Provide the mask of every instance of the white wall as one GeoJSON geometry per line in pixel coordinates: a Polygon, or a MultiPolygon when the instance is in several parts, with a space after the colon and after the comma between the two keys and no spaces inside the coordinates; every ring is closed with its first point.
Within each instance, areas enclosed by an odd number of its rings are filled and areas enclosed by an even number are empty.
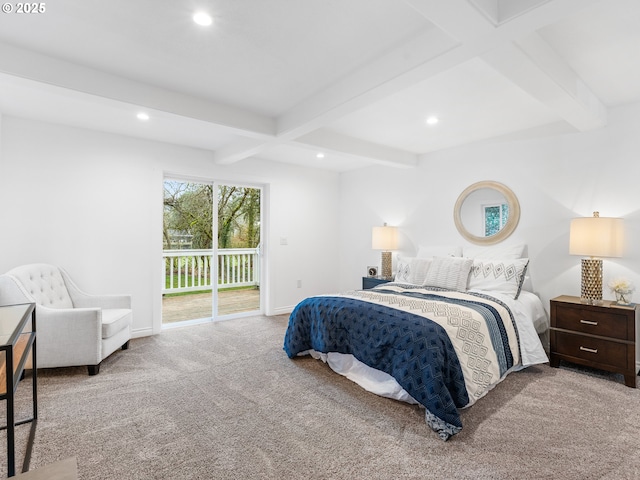
{"type": "MultiPolygon", "coordinates": [[[[549,299],[561,294],[580,295],[580,258],[568,254],[570,220],[574,217],[591,216],[595,209],[603,216],[624,217],[627,236],[627,252],[623,258],[604,260],[604,298],[614,298],[605,285],[612,277],[625,276],[640,288],[640,104],[610,110],[608,127],[594,131],[558,136],[548,139],[488,143],[434,153],[428,156],[417,169],[397,169],[378,167],[343,174],[341,178],[341,289],[357,288],[367,265],[380,265],[380,253],[371,250],[371,227],[386,222],[400,227],[401,239],[400,253],[414,255],[419,245],[468,245],[455,229],[452,209],[459,194],[470,184],[483,180],[499,181],[512,189],[521,204],[521,219],[514,233],[505,243],[525,242],[528,246],[533,287],[543,300],[547,310],[549,299]]],[[[636,291],[635,300],[640,302],[640,291],[636,291]]]]}
{"type": "MultiPolygon", "coordinates": [[[[266,249],[270,262],[267,314],[288,312],[304,296],[359,287],[368,265],[380,265],[380,253],[371,249],[371,227],[386,222],[400,227],[401,253],[415,254],[419,245],[465,244],[453,223],[453,206],[458,196],[468,185],[481,180],[495,180],[507,185],[517,194],[521,208],[521,221],[508,243],[523,242],[528,244],[533,285],[548,307],[548,299],[560,294],[580,295],[580,258],[568,255],[569,219],[599,210],[602,216],[622,216],[626,222],[628,250],[624,258],[605,260],[605,283],[613,276],[627,276],[640,288],[640,194],[637,183],[640,176],[640,104],[611,110],[608,127],[590,132],[559,136],[549,139],[487,143],[430,154],[415,170],[377,167],[340,174],[251,159],[228,167],[213,164],[211,152],[10,117],[0,118],[0,273],[23,263],[48,262],[64,266],[88,292],[133,294],[136,334],[148,334],[160,325],[162,182],[164,173],[205,179],[232,180],[268,185],[269,230],[265,233],[266,249]],[[280,245],[281,238],[286,238],[288,245],[280,245]]],[[[604,298],[612,298],[606,288],[604,298]]]]}
{"type": "Polygon", "coordinates": [[[337,174],[258,160],[245,161],[227,167],[213,164],[211,152],[80,129],[3,116],[0,126],[0,273],[25,263],[45,262],[65,267],[82,288],[91,293],[130,293],[133,297],[135,335],[150,334],[160,328],[163,177],[166,173],[203,179],[248,182],[265,185],[268,192],[268,220],[265,235],[265,251],[269,260],[267,314],[289,312],[299,300],[311,294],[335,291],[338,287],[337,270],[338,241],[336,237],[339,181],[337,174]],[[289,245],[279,245],[283,236],[289,245]],[[302,288],[297,288],[297,280],[302,280],[302,288]]]}

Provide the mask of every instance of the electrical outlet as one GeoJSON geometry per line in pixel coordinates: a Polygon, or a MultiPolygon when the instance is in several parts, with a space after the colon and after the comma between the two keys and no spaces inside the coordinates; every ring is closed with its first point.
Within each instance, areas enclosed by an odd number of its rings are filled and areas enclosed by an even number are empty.
{"type": "Polygon", "coordinates": [[[280,245],[288,245],[288,238],[286,237],[280,237],[280,245]]]}

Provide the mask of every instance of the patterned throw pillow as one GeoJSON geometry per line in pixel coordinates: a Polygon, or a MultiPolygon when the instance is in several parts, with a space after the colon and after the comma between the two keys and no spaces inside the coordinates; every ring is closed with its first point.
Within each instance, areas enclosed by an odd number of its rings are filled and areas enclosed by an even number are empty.
{"type": "Polygon", "coordinates": [[[502,260],[477,258],[473,262],[469,280],[469,289],[473,289],[498,292],[507,294],[517,299],[520,294],[525,277],[526,270],[529,262],[528,258],[502,260]]]}
{"type": "Polygon", "coordinates": [[[458,291],[466,291],[470,272],[473,263],[472,259],[460,257],[434,257],[425,279],[423,285],[448,289],[458,291]]]}
{"type": "Polygon", "coordinates": [[[431,259],[410,257],[406,257],[398,256],[396,276],[394,281],[398,282],[419,285],[423,284],[427,272],[431,263],[431,259]]]}

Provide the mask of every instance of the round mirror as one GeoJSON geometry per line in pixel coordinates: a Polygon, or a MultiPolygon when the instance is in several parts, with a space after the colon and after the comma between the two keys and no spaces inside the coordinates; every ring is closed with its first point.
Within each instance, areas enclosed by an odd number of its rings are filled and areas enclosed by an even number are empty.
{"type": "Polygon", "coordinates": [[[456,227],[463,237],[474,244],[487,245],[498,243],[507,238],[515,229],[518,223],[520,215],[520,209],[518,201],[514,193],[506,186],[497,182],[489,181],[483,181],[471,185],[461,193],[454,207],[454,219],[456,227]]]}

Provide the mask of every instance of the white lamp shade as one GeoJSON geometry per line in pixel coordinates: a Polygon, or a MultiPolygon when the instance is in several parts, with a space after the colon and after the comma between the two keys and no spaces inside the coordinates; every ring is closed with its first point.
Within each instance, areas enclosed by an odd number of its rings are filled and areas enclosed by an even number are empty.
{"type": "Polygon", "coordinates": [[[397,249],[397,231],[396,227],[389,226],[373,227],[372,236],[372,249],[383,250],[388,251],[397,249]]]}
{"type": "Polygon", "coordinates": [[[583,218],[576,218],[571,221],[570,230],[570,254],[575,255],[598,257],[622,257],[624,248],[624,241],[623,220],[619,218],[595,217],[585,217],[583,218]]]}

